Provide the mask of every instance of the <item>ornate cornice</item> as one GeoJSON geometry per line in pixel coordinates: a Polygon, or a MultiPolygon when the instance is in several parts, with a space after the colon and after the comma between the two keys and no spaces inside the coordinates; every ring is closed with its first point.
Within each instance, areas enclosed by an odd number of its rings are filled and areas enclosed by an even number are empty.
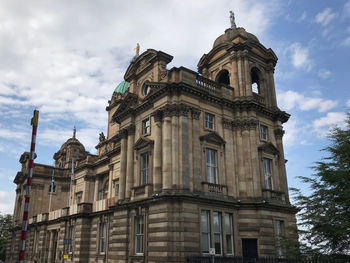
{"type": "Polygon", "coordinates": [[[224,128],[239,129],[255,129],[258,124],[258,120],[254,118],[250,118],[235,120],[231,120],[224,118],[222,120],[224,127],[224,128]]]}
{"type": "Polygon", "coordinates": [[[163,116],[163,111],[161,110],[157,110],[150,115],[153,116],[155,122],[162,122],[163,116]]]}

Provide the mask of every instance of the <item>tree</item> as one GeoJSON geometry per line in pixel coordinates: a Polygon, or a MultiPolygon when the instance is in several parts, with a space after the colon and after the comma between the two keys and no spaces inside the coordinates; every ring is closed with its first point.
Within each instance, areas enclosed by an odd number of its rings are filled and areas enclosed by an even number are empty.
{"type": "Polygon", "coordinates": [[[299,191],[296,192],[296,204],[301,210],[299,214],[299,220],[305,241],[311,245],[311,247],[320,253],[327,254],[350,254],[350,113],[347,113],[346,128],[335,127],[329,134],[330,144],[331,145],[322,150],[327,152],[328,156],[321,161],[317,162],[313,168],[315,172],[311,177],[300,177],[302,181],[310,185],[311,191],[310,195],[304,195],[299,191]]]}
{"type": "Polygon", "coordinates": [[[6,251],[8,239],[8,237],[10,233],[9,229],[12,227],[12,215],[9,214],[5,215],[0,214],[0,260],[3,260],[4,262],[6,255],[6,251]]]}

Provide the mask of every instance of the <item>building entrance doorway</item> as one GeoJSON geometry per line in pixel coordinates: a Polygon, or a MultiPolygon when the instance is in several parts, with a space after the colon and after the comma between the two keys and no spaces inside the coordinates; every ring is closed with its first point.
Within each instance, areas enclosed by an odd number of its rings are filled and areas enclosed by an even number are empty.
{"type": "Polygon", "coordinates": [[[242,246],[243,258],[258,258],[257,243],[257,239],[249,238],[245,239],[242,239],[242,246]]]}

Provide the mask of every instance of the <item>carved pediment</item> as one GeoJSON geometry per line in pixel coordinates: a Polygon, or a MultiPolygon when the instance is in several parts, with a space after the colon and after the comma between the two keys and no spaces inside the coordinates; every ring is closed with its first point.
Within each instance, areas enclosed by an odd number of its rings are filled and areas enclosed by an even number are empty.
{"type": "Polygon", "coordinates": [[[266,153],[274,155],[278,155],[279,157],[280,153],[279,151],[271,142],[267,142],[269,143],[266,143],[258,147],[258,150],[261,151],[265,152],[266,153]]]}
{"type": "Polygon", "coordinates": [[[158,61],[165,63],[165,65],[169,63],[173,58],[172,56],[165,53],[161,51],[157,51],[153,49],[148,49],[139,56],[134,58],[131,62],[124,76],[124,79],[129,82],[136,77],[138,77],[142,75],[152,69],[153,65],[156,61],[158,61]]]}
{"type": "Polygon", "coordinates": [[[212,143],[220,146],[225,144],[226,143],[224,139],[218,134],[215,132],[211,132],[207,134],[199,137],[201,141],[204,141],[212,143]]]}
{"type": "Polygon", "coordinates": [[[134,149],[137,150],[147,147],[151,145],[153,145],[154,141],[149,139],[145,137],[140,137],[136,142],[134,145],[134,149]]]}

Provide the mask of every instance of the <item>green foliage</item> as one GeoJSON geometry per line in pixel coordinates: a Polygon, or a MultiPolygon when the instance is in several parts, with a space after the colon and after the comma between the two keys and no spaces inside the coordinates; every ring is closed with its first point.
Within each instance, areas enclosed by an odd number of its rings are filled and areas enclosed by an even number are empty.
{"type": "Polygon", "coordinates": [[[317,162],[313,168],[315,172],[311,177],[300,177],[304,183],[309,184],[312,192],[307,196],[295,189],[297,205],[301,210],[299,214],[299,220],[303,234],[304,242],[308,244],[319,253],[328,254],[350,254],[350,115],[349,113],[346,122],[346,128],[342,129],[338,127],[334,128],[329,135],[330,145],[324,149],[329,155],[322,161],[317,162]]]}
{"type": "Polygon", "coordinates": [[[9,230],[12,226],[12,215],[9,214],[5,215],[0,214],[0,260],[3,260],[4,262],[6,255],[6,251],[8,239],[9,234],[10,234],[9,230]]]}

